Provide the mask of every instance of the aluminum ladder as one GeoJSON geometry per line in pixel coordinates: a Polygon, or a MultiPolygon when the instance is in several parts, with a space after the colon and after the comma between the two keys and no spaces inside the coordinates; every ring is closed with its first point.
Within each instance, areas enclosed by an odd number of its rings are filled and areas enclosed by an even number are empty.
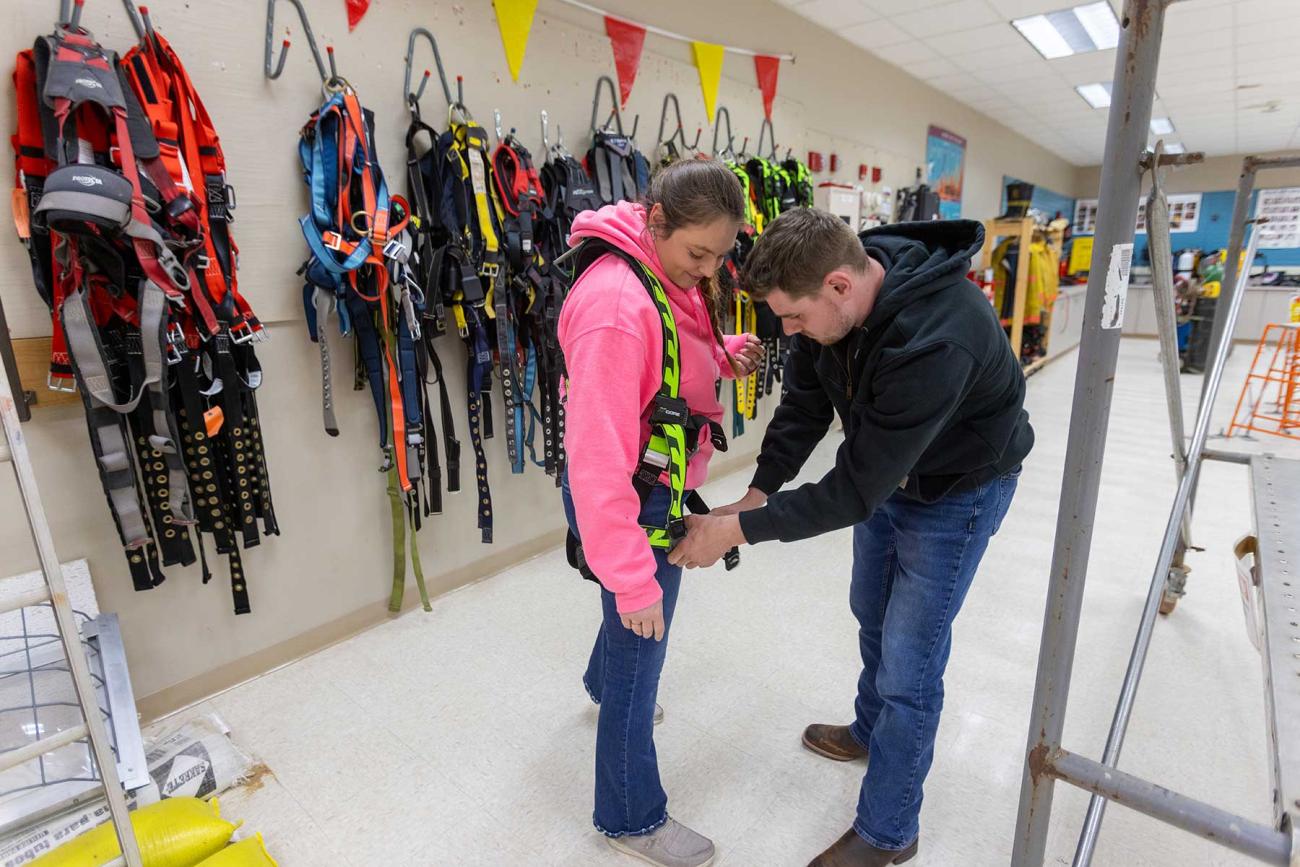
{"type": "Polygon", "coordinates": [[[38,556],[45,585],[36,590],[0,597],[0,615],[27,607],[47,604],[51,607],[83,718],[82,724],[10,751],[0,752],[0,773],[9,770],[60,748],[82,740],[88,740],[122,853],[110,866],[142,867],[142,860],[130,821],[125,795],[118,776],[116,762],[101,713],[85,655],[40,497],[11,387],[5,358],[0,355],[0,414],[4,435],[0,440],[0,464],[11,463],[23,503],[25,515],[38,556]]]}

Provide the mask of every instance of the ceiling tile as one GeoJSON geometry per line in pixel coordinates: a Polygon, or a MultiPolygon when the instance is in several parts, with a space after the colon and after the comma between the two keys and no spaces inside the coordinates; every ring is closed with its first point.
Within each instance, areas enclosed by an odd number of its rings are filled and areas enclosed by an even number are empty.
{"type": "Polygon", "coordinates": [[[1261,25],[1271,25],[1275,20],[1296,15],[1296,5],[1295,0],[1240,0],[1233,7],[1236,23],[1239,27],[1245,27],[1261,25]]]}
{"type": "Polygon", "coordinates": [[[839,34],[855,44],[873,51],[877,48],[912,40],[910,35],[887,20],[883,19],[878,19],[869,22],[838,29],[839,34]]]}
{"type": "Polygon", "coordinates": [[[927,79],[927,83],[938,90],[952,94],[956,94],[977,87],[982,88],[983,86],[968,75],[959,71],[952,74],[937,76],[927,79]]]}
{"type": "Polygon", "coordinates": [[[998,76],[1001,80],[1006,78],[1005,69],[1044,62],[1041,57],[1026,41],[992,50],[959,55],[950,55],[951,61],[962,69],[972,72],[999,70],[998,76]]]}
{"type": "Polygon", "coordinates": [[[875,50],[875,53],[884,59],[901,67],[906,71],[910,72],[908,64],[937,59],[937,55],[921,41],[912,41],[883,47],[875,50]]]}
{"type": "Polygon", "coordinates": [[[961,71],[952,62],[942,57],[937,57],[933,60],[914,63],[910,65],[908,71],[914,76],[931,82],[935,79],[946,76],[950,76],[961,71]]]}
{"type": "Polygon", "coordinates": [[[797,13],[822,26],[831,30],[876,19],[876,14],[859,0],[811,0],[793,9],[797,13]]]}
{"type": "Polygon", "coordinates": [[[990,4],[998,14],[1009,20],[1067,8],[1074,4],[1070,0],[989,0],[990,4]]]}
{"type": "Polygon", "coordinates": [[[1221,33],[1232,25],[1233,18],[1231,7],[1206,7],[1194,2],[1184,2],[1171,5],[1166,13],[1164,31],[1165,37],[1183,35],[1199,36],[1203,41],[1208,34],[1221,33]]]}
{"type": "Polygon", "coordinates": [[[1049,61],[1053,70],[1072,85],[1084,84],[1101,81],[1113,80],[1116,55],[1116,50],[1105,50],[1085,53],[1061,58],[1049,61]]]}
{"type": "Polygon", "coordinates": [[[1015,46],[1029,47],[1038,56],[1036,51],[1029,44],[1011,25],[1004,23],[997,23],[970,30],[929,36],[925,41],[938,53],[945,56],[962,55],[976,53],[987,56],[1006,47],[1015,46]]]}
{"type": "Polygon", "coordinates": [[[939,5],[948,0],[863,0],[864,4],[877,14],[888,17],[902,14],[924,8],[939,5]]]}
{"type": "Polygon", "coordinates": [[[919,38],[931,37],[939,34],[970,30],[977,27],[1000,23],[998,16],[983,0],[958,0],[936,7],[912,11],[892,18],[896,24],[919,38]]]}
{"type": "Polygon", "coordinates": [[[1300,39],[1300,17],[1293,11],[1292,16],[1269,21],[1267,26],[1238,25],[1235,29],[1235,41],[1238,47],[1252,46],[1258,43],[1287,39],[1293,40],[1300,39]]]}

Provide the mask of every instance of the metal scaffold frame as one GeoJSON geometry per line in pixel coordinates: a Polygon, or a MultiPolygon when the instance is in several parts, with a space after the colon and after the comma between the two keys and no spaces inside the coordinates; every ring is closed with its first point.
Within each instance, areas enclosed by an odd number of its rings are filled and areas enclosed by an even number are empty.
{"type": "MultiPolygon", "coordinates": [[[[1047,599],[1012,860],[1013,867],[1040,867],[1044,862],[1055,783],[1060,780],[1093,793],[1072,864],[1081,867],[1091,864],[1107,800],[1116,802],[1270,864],[1300,867],[1300,834],[1293,821],[1300,815],[1300,676],[1300,630],[1294,627],[1295,587],[1300,587],[1295,524],[1300,512],[1300,462],[1206,450],[1210,421],[1242,302],[1248,268],[1237,274],[1237,259],[1249,222],[1246,215],[1255,171],[1290,161],[1246,159],[1234,214],[1227,271],[1213,329],[1210,361],[1190,442],[1184,441],[1174,333],[1172,278],[1159,263],[1169,261],[1168,214],[1159,176],[1159,166],[1187,161],[1145,152],[1165,11],[1175,0],[1124,0],[1101,182],[1099,207],[1047,599]],[[1203,459],[1225,460],[1250,465],[1258,545],[1254,568],[1254,599],[1262,613],[1261,641],[1274,794],[1274,821],[1271,826],[1244,818],[1116,769],[1158,612],[1172,573],[1184,574],[1180,560],[1189,540],[1191,504],[1203,459]],[[1178,483],[1102,759],[1098,761],[1064,749],[1061,742],[1092,540],[1122,324],[1122,310],[1143,175],[1149,167],[1154,178],[1148,211],[1155,292],[1178,483]]],[[[1247,262],[1252,259],[1261,233],[1253,231],[1247,246],[1247,262]]]]}

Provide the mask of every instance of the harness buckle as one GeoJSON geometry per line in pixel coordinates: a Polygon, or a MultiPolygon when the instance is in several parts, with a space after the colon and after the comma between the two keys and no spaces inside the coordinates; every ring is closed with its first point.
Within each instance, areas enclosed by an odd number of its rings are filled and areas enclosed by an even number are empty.
{"type": "Polygon", "coordinates": [[[254,339],[255,333],[252,328],[246,320],[241,320],[238,322],[228,327],[228,331],[231,341],[238,346],[249,342],[254,339]]]}
{"type": "Polygon", "coordinates": [[[332,231],[322,233],[322,241],[327,248],[337,252],[342,250],[343,242],[343,237],[339,233],[332,231]]]}
{"type": "Polygon", "coordinates": [[[687,534],[686,521],[682,518],[669,519],[666,529],[670,539],[670,546],[674,546],[686,538],[687,534]]]}
{"type": "Polygon", "coordinates": [[[723,557],[724,566],[726,571],[731,571],[738,567],[740,562],[740,555],[737,547],[733,547],[726,552],[723,557]]]}
{"type": "Polygon", "coordinates": [[[76,392],[75,378],[70,376],[62,376],[56,377],[52,372],[47,374],[47,389],[52,391],[70,393],[76,392]]]}
{"type": "Polygon", "coordinates": [[[205,253],[197,253],[192,259],[192,267],[198,270],[205,271],[211,266],[211,260],[205,253]]]}
{"type": "Polygon", "coordinates": [[[185,335],[179,323],[172,321],[169,326],[166,336],[166,358],[169,366],[181,363],[184,357],[182,349],[185,345],[185,335]]]}
{"type": "Polygon", "coordinates": [[[495,281],[501,270],[499,263],[485,261],[482,265],[479,272],[481,276],[488,278],[490,280],[495,281]]]}

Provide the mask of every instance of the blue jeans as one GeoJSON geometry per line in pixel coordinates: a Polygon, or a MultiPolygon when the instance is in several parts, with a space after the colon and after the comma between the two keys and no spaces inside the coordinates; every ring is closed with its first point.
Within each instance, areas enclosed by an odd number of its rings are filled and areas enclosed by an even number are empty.
{"type": "MultiPolygon", "coordinates": [[[[662,589],[665,632],[662,642],[637,636],[622,624],[613,592],[600,588],[603,618],[582,683],[600,708],[597,730],[594,826],[609,837],[646,835],[667,822],[667,796],[661,785],[653,736],[653,719],[659,680],[665,658],[671,624],[681,580],[681,569],[668,563],[666,552],[655,548],[656,577],[662,589]]],[[[639,518],[642,524],[666,525],[670,496],[668,488],[660,484],[654,489],[639,518]]],[[[579,533],[567,476],[562,483],[563,504],[570,529],[579,533]]]]}
{"type": "Polygon", "coordinates": [[[875,847],[892,850],[907,848],[918,835],[923,783],[931,765],[944,694],[943,675],[951,648],[952,626],[991,537],[998,532],[1016,490],[1019,469],[974,489],[953,494],[927,505],[895,493],[868,519],[854,527],[854,559],[849,603],[860,625],[859,638],[863,664],[850,734],[869,751],[868,767],[862,784],[854,830],[875,847]]]}

